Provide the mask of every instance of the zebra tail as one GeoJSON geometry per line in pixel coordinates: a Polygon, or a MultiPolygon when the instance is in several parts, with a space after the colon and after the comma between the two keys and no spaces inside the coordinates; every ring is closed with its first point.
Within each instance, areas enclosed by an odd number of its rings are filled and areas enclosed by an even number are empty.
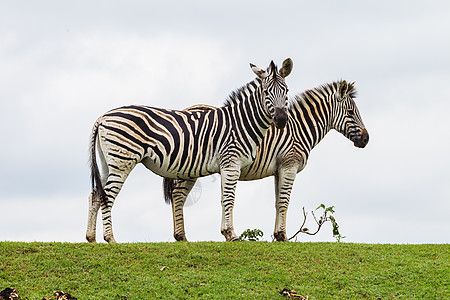
{"type": "Polygon", "coordinates": [[[101,201],[104,202],[106,201],[107,197],[101,182],[101,178],[97,162],[96,155],[96,141],[98,133],[99,122],[97,121],[94,126],[93,131],[91,135],[90,146],[90,160],[91,176],[91,180],[92,190],[95,194],[95,192],[99,193],[101,201]]]}
{"type": "Polygon", "coordinates": [[[173,199],[172,198],[172,193],[174,188],[175,180],[176,179],[168,178],[164,178],[163,181],[163,189],[165,202],[168,204],[171,204],[173,199]]]}

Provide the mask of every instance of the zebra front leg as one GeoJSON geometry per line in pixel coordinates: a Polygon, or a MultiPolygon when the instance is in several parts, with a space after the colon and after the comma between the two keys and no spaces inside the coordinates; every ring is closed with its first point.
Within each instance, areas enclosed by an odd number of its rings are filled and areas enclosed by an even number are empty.
{"type": "Polygon", "coordinates": [[[275,182],[275,192],[276,200],[275,204],[276,210],[276,216],[274,232],[274,238],[278,241],[287,241],[288,239],[286,233],[286,216],[289,203],[292,188],[296,175],[297,168],[293,168],[285,169],[281,168],[278,172],[278,174],[274,176],[275,182]]]}
{"type": "Polygon", "coordinates": [[[174,238],[178,241],[187,241],[185,234],[184,222],[183,209],[185,202],[193,186],[195,185],[196,179],[189,179],[187,180],[174,180],[174,185],[172,193],[172,206],[173,218],[174,234],[174,238]]]}
{"type": "Polygon", "coordinates": [[[94,189],[89,196],[89,201],[88,222],[86,234],[86,238],[88,242],[96,242],[96,223],[97,219],[98,211],[100,207],[100,197],[96,190],[97,189],[94,189]]]}
{"type": "Polygon", "coordinates": [[[240,170],[239,166],[234,168],[221,169],[221,186],[222,198],[221,202],[222,206],[222,215],[221,232],[227,240],[225,241],[230,241],[239,240],[239,237],[235,234],[234,230],[233,221],[233,211],[236,185],[240,175],[240,170]]]}

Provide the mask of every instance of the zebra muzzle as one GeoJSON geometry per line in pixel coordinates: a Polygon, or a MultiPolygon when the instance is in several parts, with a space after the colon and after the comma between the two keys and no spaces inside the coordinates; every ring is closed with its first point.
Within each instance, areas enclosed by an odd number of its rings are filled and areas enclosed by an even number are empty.
{"type": "Polygon", "coordinates": [[[369,140],[369,136],[368,132],[364,127],[361,131],[361,132],[357,138],[353,140],[355,146],[359,148],[363,148],[368,144],[369,140]]]}
{"type": "Polygon", "coordinates": [[[275,126],[279,129],[283,129],[286,125],[288,118],[287,112],[286,108],[275,107],[274,115],[273,119],[275,126]]]}

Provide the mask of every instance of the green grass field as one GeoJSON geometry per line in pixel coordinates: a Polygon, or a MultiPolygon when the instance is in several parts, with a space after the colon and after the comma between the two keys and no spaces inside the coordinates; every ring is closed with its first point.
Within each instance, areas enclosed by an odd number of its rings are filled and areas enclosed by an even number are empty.
{"type": "Polygon", "coordinates": [[[143,243],[110,245],[106,244],[34,243],[0,242],[0,290],[9,287],[17,288],[22,299],[41,299],[52,295],[53,291],[64,291],[80,299],[184,299],[188,298],[219,299],[287,299],[278,292],[284,288],[294,289],[297,293],[313,299],[450,299],[449,285],[450,277],[450,244],[416,245],[356,244],[346,243],[212,242],[168,243],[143,243]]]}

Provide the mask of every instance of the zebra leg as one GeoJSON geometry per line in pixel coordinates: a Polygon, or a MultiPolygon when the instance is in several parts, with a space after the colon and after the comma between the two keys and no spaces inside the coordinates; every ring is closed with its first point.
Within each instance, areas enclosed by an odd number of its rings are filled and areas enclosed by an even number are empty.
{"type": "Polygon", "coordinates": [[[275,189],[276,201],[275,205],[276,209],[276,218],[275,223],[274,236],[277,241],[287,241],[288,239],[286,233],[286,215],[290,199],[290,196],[292,188],[296,175],[297,168],[288,168],[286,169],[280,168],[277,175],[274,176],[275,182],[275,189]]]}
{"type": "Polygon", "coordinates": [[[172,206],[173,218],[174,234],[174,238],[178,241],[187,241],[185,234],[183,208],[184,205],[189,193],[195,184],[196,179],[191,179],[187,180],[175,180],[174,186],[172,194],[172,206]]]}
{"type": "Polygon", "coordinates": [[[225,241],[230,241],[239,240],[239,237],[235,234],[234,230],[233,221],[233,211],[236,185],[240,175],[240,167],[234,168],[221,169],[221,182],[222,202],[221,200],[222,208],[222,215],[221,232],[227,240],[225,241]]]}
{"type": "Polygon", "coordinates": [[[116,243],[113,233],[112,226],[111,212],[115,199],[120,191],[128,175],[131,170],[127,170],[127,172],[122,171],[121,173],[109,173],[104,189],[107,197],[108,198],[101,202],[102,215],[103,225],[103,236],[105,241],[109,243],[116,243]]]}
{"type": "Polygon", "coordinates": [[[89,201],[88,222],[86,234],[86,238],[88,242],[96,242],[96,223],[97,219],[98,211],[101,205],[100,198],[100,197],[98,193],[95,188],[94,190],[89,196],[89,201]]]}
{"type": "MultiPolygon", "coordinates": [[[[100,208],[102,203],[101,194],[98,190],[98,187],[95,187],[89,196],[89,203],[88,222],[86,234],[86,239],[90,242],[96,242],[96,231],[98,211],[100,208]]],[[[106,163],[104,154],[100,151],[98,154],[100,159],[101,169],[101,173],[100,178],[101,182],[101,186],[104,187],[109,173],[108,167],[106,163]]]]}

